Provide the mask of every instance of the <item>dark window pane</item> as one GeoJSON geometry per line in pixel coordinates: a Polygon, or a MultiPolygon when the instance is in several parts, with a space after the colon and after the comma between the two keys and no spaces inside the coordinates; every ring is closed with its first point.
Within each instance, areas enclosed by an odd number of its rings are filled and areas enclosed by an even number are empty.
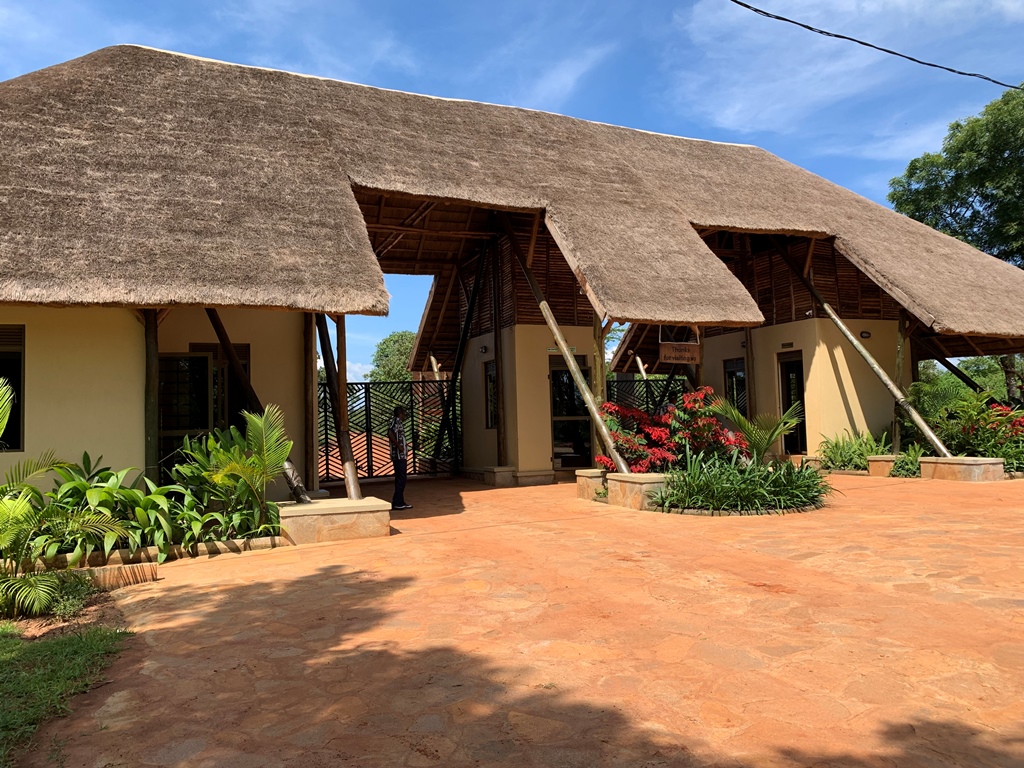
{"type": "Polygon", "coordinates": [[[210,430],[210,359],[204,356],[160,356],[159,396],[160,430],[164,432],[174,431],[195,433],[210,430]]]}
{"type": "Polygon", "coordinates": [[[485,428],[490,429],[497,428],[498,416],[498,408],[497,385],[496,362],[492,360],[484,363],[485,409],[486,407],[485,420],[485,428]]]}
{"type": "Polygon", "coordinates": [[[23,420],[24,416],[23,393],[23,360],[24,356],[22,351],[5,350],[0,352],[0,377],[8,381],[15,393],[15,399],[5,431],[0,437],[0,446],[4,450],[24,450],[24,435],[23,420]]]}
{"type": "Polygon", "coordinates": [[[553,455],[557,466],[564,468],[583,468],[590,467],[592,463],[591,440],[591,428],[589,420],[565,420],[553,422],[553,455]]]}
{"type": "MultiPolygon", "coordinates": [[[[552,398],[552,414],[553,418],[587,416],[588,414],[584,399],[577,389],[571,375],[570,371],[563,369],[555,369],[550,371],[552,398]]],[[[588,371],[583,371],[585,380],[589,381],[588,371]]]]}

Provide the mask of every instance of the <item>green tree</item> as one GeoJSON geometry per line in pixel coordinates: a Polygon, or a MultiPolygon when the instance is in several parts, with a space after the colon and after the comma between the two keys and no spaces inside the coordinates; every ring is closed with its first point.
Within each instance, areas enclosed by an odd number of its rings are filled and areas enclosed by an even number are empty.
{"type": "MultiPolygon", "coordinates": [[[[1010,89],[985,107],[981,114],[951,123],[940,152],[930,152],[911,160],[904,174],[891,180],[889,199],[897,211],[962,240],[994,256],[1024,268],[1024,91],[1010,89]]],[[[1024,381],[1024,362],[1016,355],[1005,355],[998,358],[1009,396],[1019,397],[1024,381]]]]}
{"type": "Polygon", "coordinates": [[[366,376],[367,380],[372,382],[395,381],[407,381],[412,378],[407,366],[411,356],[416,335],[410,331],[397,331],[388,335],[378,343],[372,358],[373,367],[366,376]]]}

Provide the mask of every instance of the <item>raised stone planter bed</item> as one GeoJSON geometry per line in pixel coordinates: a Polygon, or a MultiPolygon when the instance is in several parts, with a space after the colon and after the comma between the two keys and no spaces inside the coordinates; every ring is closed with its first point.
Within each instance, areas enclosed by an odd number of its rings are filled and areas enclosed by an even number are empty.
{"type": "Polygon", "coordinates": [[[876,455],[867,457],[868,465],[868,475],[874,477],[889,477],[891,471],[897,458],[897,455],[876,455]]]}
{"type": "Polygon", "coordinates": [[[282,535],[291,543],[300,545],[363,538],[386,536],[390,535],[390,503],[374,497],[367,497],[360,500],[341,498],[326,499],[300,505],[293,503],[282,504],[280,508],[282,535]]]}
{"type": "Polygon", "coordinates": [[[920,458],[921,475],[923,479],[949,480],[967,482],[981,482],[1000,481],[1004,479],[1004,460],[1000,458],[958,457],[924,457],[920,458]]]}
{"type": "Polygon", "coordinates": [[[608,473],[606,477],[608,490],[608,504],[636,510],[650,510],[655,509],[650,499],[652,493],[664,487],[667,475],[663,473],[608,473]]]}
{"type": "Polygon", "coordinates": [[[598,496],[598,492],[603,492],[605,488],[605,477],[608,471],[604,469],[579,469],[575,471],[577,491],[577,498],[585,500],[596,501],[605,501],[607,497],[602,498],[598,496]]]}

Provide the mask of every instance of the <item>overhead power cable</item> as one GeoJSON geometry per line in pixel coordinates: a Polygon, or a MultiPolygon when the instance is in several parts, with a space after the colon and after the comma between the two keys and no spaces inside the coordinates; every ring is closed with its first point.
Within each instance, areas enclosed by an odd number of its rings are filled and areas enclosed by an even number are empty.
{"type": "Polygon", "coordinates": [[[885,48],[848,36],[823,30],[782,16],[771,13],[738,0],[728,0],[735,4],[767,18],[792,24],[820,35],[852,42],[865,47],[902,58],[921,65],[963,76],[981,79],[1002,87],[1024,91],[1024,87],[999,81],[983,74],[967,72],[941,65],[921,60],[893,50],[885,48]]]}

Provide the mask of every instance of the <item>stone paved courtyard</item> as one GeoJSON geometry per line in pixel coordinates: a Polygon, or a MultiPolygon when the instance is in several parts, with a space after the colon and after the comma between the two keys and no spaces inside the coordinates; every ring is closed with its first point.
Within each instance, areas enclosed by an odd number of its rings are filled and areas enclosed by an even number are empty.
{"type": "Polygon", "coordinates": [[[117,592],[119,605],[137,634],[110,672],[111,682],[76,700],[73,714],[44,728],[25,764],[44,766],[52,739],[63,739],[67,766],[491,766],[900,766],[1024,766],[1024,481],[977,484],[839,477],[830,507],[803,515],[708,519],[635,512],[575,500],[573,486],[496,490],[457,481],[415,481],[406,494],[416,508],[395,518],[390,538],[228,556],[161,567],[162,581],[117,592]]]}

